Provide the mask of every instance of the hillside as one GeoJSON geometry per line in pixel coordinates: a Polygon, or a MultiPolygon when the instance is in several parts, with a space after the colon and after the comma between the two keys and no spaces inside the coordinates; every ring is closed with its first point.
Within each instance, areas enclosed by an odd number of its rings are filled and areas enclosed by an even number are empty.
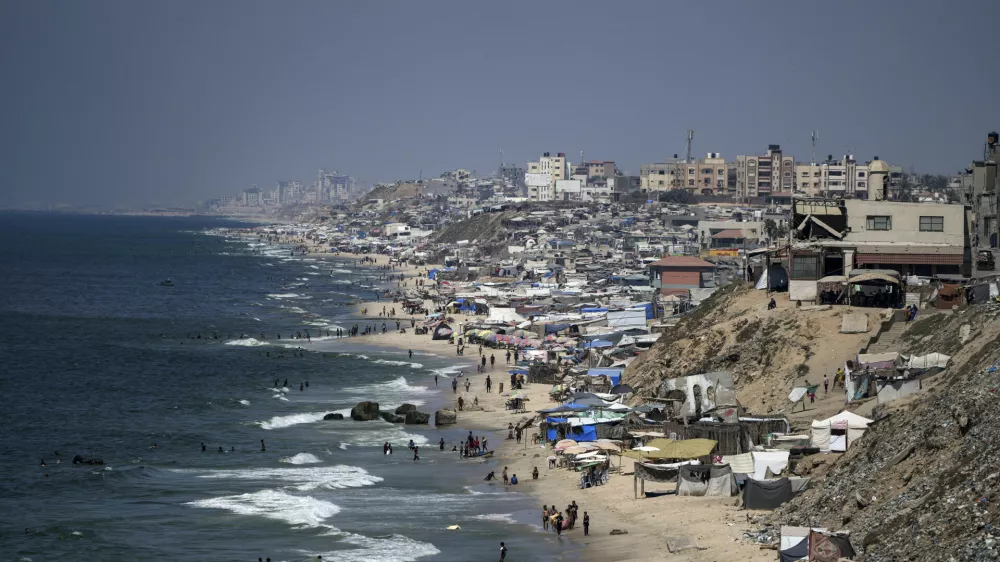
{"type": "Polygon", "coordinates": [[[834,530],[849,530],[860,560],[995,560],[1000,555],[995,538],[1000,484],[1000,449],[996,448],[1000,432],[1000,305],[985,305],[955,313],[938,313],[919,318],[903,335],[908,351],[923,353],[934,351],[953,354],[950,367],[924,381],[922,392],[875,410],[876,423],[845,454],[835,459],[824,480],[812,482],[809,489],[769,517],[774,524],[824,526],[834,530]],[[965,325],[970,329],[964,343],[961,334],[965,325]]]}
{"type": "MultiPolygon", "coordinates": [[[[638,396],[656,396],[661,380],[714,371],[732,372],[739,402],[756,414],[779,413],[789,409],[787,397],[792,388],[806,383],[819,384],[824,374],[832,377],[845,360],[853,358],[869,339],[869,334],[840,334],[842,315],[847,312],[868,314],[870,333],[877,331],[880,321],[879,312],[873,309],[819,307],[815,310],[796,308],[783,294],[776,297],[777,309],[767,310],[768,295],[745,284],[733,284],[721,288],[660,338],[651,350],[632,363],[624,373],[624,380],[637,389],[638,396]]],[[[839,403],[832,399],[811,405],[810,417],[818,407],[835,411],[839,403]]]]}
{"type": "Polygon", "coordinates": [[[440,232],[435,238],[436,243],[455,243],[462,240],[467,240],[471,243],[477,243],[481,245],[493,244],[504,239],[506,234],[506,230],[501,223],[518,215],[513,212],[504,212],[502,213],[486,213],[453,223],[440,232]]]}

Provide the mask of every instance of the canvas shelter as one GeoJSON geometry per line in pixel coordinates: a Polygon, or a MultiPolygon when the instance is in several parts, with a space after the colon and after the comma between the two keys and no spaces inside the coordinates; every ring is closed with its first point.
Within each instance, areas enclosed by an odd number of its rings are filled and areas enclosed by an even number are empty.
{"type": "Polygon", "coordinates": [[[813,420],[812,425],[811,441],[813,447],[817,447],[822,451],[827,452],[832,451],[841,452],[846,451],[850,444],[861,438],[872,420],[863,417],[845,410],[825,420],[813,420]]]}
{"type": "Polygon", "coordinates": [[[729,465],[690,465],[679,467],[676,492],[678,496],[715,496],[730,497],[736,494],[738,489],[733,471],[729,465]]]}
{"type": "Polygon", "coordinates": [[[650,440],[646,445],[653,447],[659,450],[646,452],[630,451],[625,454],[633,458],[660,459],[694,459],[710,455],[717,445],[716,441],[708,439],[690,439],[679,441],[663,438],[650,440]]]}
{"type": "Polygon", "coordinates": [[[743,493],[743,505],[746,509],[761,510],[767,510],[774,509],[792,499],[793,493],[791,482],[787,477],[775,480],[764,480],[750,479],[746,482],[743,493]]]}

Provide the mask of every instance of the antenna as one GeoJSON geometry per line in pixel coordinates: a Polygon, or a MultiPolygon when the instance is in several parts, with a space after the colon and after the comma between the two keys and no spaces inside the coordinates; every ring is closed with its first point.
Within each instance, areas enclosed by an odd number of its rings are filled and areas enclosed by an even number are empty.
{"type": "Polygon", "coordinates": [[[689,129],[687,132],[687,143],[686,160],[687,164],[691,162],[691,156],[692,144],[694,137],[694,131],[689,129]]]}
{"type": "Polygon", "coordinates": [[[500,167],[503,168],[504,164],[503,155],[503,151],[501,146],[500,151],[500,167]]]}
{"type": "Polygon", "coordinates": [[[816,163],[816,143],[819,137],[817,129],[812,132],[812,158],[811,162],[814,166],[816,163]]]}

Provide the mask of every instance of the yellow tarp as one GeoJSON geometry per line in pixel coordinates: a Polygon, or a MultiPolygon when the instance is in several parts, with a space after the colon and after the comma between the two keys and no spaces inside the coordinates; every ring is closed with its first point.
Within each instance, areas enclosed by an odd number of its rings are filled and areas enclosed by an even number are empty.
{"type": "Polygon", "coordinates": [[[628,451],[625,455],[633,458],[660,459],[692,459],[709,455],[718,443],[714,440],[704,439],[694,439],[675,441],[664,438],[657,438],[648,442],[645,446],[656,447],[659,451],[628,451]]]}

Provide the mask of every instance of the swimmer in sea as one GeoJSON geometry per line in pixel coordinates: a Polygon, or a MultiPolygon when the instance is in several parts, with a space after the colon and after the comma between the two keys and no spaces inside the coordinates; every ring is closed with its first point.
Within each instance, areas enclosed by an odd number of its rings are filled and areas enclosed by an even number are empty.
{"type": "Polygon", "coordinates": [[[206,452],[206,446],[203,441],[202,443],[201,441],[201,450],[202,452],[206,452]]]}
{"type": "Polygon", "coordinates": [[[262,438],[260,442],[261,444],[261,452],[265,452],[265,444],[263,439],[262,438]]]}

